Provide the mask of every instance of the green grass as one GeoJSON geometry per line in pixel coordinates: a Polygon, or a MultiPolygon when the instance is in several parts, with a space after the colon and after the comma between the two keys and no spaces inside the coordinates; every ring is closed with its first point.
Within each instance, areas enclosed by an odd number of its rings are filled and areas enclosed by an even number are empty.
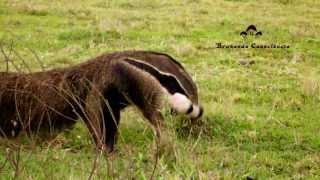
{"type": "MultiPolygon", "coordinates": [[[[130,49],[141,49],[165,52],[173,56],[181,62],[194,78],[200,89],[200,99],[205,108],[205,112],[202,125],[190,131],[179,123],[176,119],[166,115],[171,137],[171,146],[159,161],[155,175],[159,179],[243,179],[248,176],[259,179],[320,179],[320,10],[320,3],[315,0],[274,0],[270,1],[258,0],[219,0],[215,1],[203,0],[178,1],[174,0],[139,1],[65,0],[54,1],[36,0],[25,1],[19,0],[1,0],[0,5],[0,38],[5,47],[13,47],[28,63],[31,69],[35,71],[41,68],[28,48],[34,50],[47,68],[66,66],[84,61],[101,53],[130,49]],[[249,24],[255,24],[263,34],[259,39],[248,39],[252,42],[289,44],[291,49],[214,49],[215,42],[232,43],[244,43],[239,33],[247,28],[249,24]],[[239,65],[240,60],[256,62],[251,67],[239,65]]],[[[11,179],[14,175],[14,164],[8,162],[1,168],[6,157],[16,158],[20,146],[19,179],[85,179],[89,176],[96,154],[84,125],[80,123],[71,131],[60,134],[56,139],[34,145],[25,140],[11,141],[9,150],[6,142],[0,143],[0,179],[11,179]]],[[[108,158],[98,156],[98,167],[94,174],[95,179],[113,178],[132,179],[146,179],[150,177],[155,159],[154,137],[150,127],[138,114],[131,110],[123,113],[117,152],[108,158]]],[[[11,58],[21,63],[17,55],[12,54],[11,58]]],[[[0,70],[5,70],[2,64],[0,70]]]]}

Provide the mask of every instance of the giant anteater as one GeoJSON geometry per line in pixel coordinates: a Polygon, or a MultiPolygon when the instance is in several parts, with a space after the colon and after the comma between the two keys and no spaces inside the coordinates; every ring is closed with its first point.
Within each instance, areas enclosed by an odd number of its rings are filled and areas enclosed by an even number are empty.
{"type": "Polygon", "coordinates": [[[35,134],[40,131],[50,132],[72,127],[79,118],[83,119],[89,130],[98,148],[105,148],[112,152],[116,139],[118,126],[120,118],[120,111],[129,105],[134,105],[141,111],[143,115],[154,127],[158,136],[160,136],[160,130],[163,125],[163,118],[159,110],[164,106],[164,102],[166,98],[171,108],[177,112],[187,114],[193,119],[197,119],[202,115],[203,109],[198,103],[198,94],[196,86],[181,64],[168,55],[160,53],[147,51],[124,51],[102,55],[83,63],[70,67],[41,72],[28,73],[0,72],[0,135],[7,137],[16,137],[20,131],[24,131],[28,134],[35,134]]]}

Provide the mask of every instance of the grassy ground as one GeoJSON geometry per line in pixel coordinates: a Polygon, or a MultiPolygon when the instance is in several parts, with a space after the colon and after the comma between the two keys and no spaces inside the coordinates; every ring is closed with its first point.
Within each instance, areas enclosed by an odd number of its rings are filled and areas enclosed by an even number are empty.
{"type": "MultiPolygon", "coordinates": [[[[52,1],[40,0],[0,0],[0,39],[7,48],[11,46],[18,52],[10,56],[19,63],[19,55],[28,61],[31,70],[39,70],[40,66],[33,54],[28,48],[34,50],[47,68],[60,67],[84,61],[101,53],[129,49],[144,49],[164,52],[173,56],[181,62],[192,75],[200,90],[200,98],[206,108],[202,126],[190,132],[178,122],[167,114],[166,119],[172,135],[174,149],[169,150],[159,161],[155,175],[160,179],[242,179],[248,177],[260,179],[320,179],[320,10],[320,3],[316,0],[256,0],[190,0],[186,1],[168,0],[141,1],[63,0],[52,1]],[[246,42],[289,44],[290,49],[219,49],[213,48],[216,42],[231,43],[245,43],[239,33],[254,23],[263,34],[259,39],[249,38],[246,42]],[[254,65],[248,66],[239,65],[239,61],[244,62],[254,61],[254,65]]],[[[96,155],[86,129],[80,122],[73,130],[59,135],[56,139],[33,145],[26,143],[21,147],[16,141],[8,149],[4,142],[0,147],[0,179],[10,179],[16,175],[21,179],[88,179],[96,155]],[[6,158],[14,159],[2,166],[6,158]],[[15,163],[19,156],[18,171],[15,163]]],[[[122,114],[121,133],[116,153],[107,159],[99,156],[94,178],[146,179],[150,177],[155,159],[154,138],[151,129],[135,111],[129,110],[122,114]]],[[[5,66],[1,64],[1,70],[5,70],[5,66]]]]}

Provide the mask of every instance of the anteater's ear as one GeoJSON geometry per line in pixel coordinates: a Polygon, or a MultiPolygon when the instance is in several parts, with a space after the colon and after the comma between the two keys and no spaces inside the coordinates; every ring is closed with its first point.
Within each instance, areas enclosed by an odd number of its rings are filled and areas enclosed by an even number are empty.
{"type": "Polygon", "coordinates": [[[179,93],[183,94],[188,97],[189,97],[188,93],[182,85],[182,84],[176,76],[170,73],[168,73],[161,71],[156,67],[148,63],[137,59],[131,58],[124,58],[123,60],[132,65],[150,74],[155,77],[166,90],[172,95],[178,92],[179,93]]]}

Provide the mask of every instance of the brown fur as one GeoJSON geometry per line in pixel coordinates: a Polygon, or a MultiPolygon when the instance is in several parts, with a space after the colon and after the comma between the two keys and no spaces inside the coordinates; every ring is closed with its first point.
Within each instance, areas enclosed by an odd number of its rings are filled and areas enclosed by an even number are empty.
{"type": "MultiPolygon", "coordinates": [[[[90,131],[98,147],[105,147],[112,151],[116,139],[117,129],[120,118],[120,111],[130,104],[137,106],[144,116],[156,128],[158,136],[163,119],[159,111],[161,107],[163,92],[161,84],[152,76],[146,72],[127,63],[123,59],[129,55],[138,58],[144,57],[143,53],[125,52],[103,55],[84,63],[71,67],[43,72],[39,72],[27,74],[0,72],[0,135],[8,137],[14,137],[18,135],[20,131],[24,131],[30,134],[34,134],[40,131],[47,131],[52,132],[61,130],[65,128],[70,128],[79,118],[83,119],[90,131]]],[[[196,91],[190,82],[188,88],[194,94],[193,98],[197,96],[196,91]]],[[[174,63],[177,67],[176,68],[184,70],[180,64],[174,63]]],[[[187,77],[182,77],[189,81],[187,77]]]]}
{"type": "Polygon", "coordinates": [[[189,74],[181,64],[169,55],[163,53],[148,51],[121,51],[123,52],[118,52],[106,54],[105,57],[112,59],[119,59],[124,57],[128,57],[144,61],[156,67],[157,68],[161,71],[175,75],[179,80],[187,91],[187,96],[191,99],[193,103],[198,104],[198,92],[196,84],[193,81],[189,74]]]}

